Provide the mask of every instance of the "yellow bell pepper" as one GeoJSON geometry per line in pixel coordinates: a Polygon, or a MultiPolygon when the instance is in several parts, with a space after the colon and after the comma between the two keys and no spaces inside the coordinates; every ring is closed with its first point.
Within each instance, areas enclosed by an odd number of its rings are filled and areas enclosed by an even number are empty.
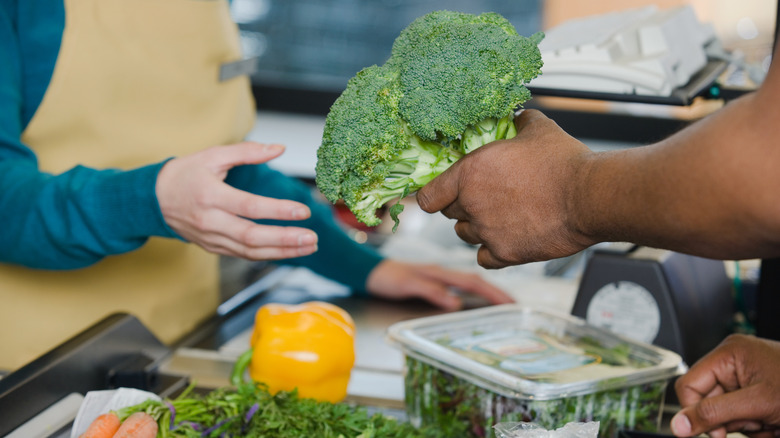
{"type": "Polygon", "coordinates": [[[300,397],[333,402],[339,402],[345,398],[351,371],[355,358],[354,336],[356,328],[350,314],[337,306],[325,302],[313,301],[298,305],[270,304],[262,306],[256,313],[254,330],[250,341],[253,351],[248,373],[254,381],[265,383],[272,394],[282,390],[289,391],[297,388],[300,397]]]}

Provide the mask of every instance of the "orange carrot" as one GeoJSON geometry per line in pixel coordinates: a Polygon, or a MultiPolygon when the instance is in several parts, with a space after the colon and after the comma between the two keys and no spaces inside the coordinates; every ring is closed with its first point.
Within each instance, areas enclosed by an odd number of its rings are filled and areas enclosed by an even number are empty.
{"type": "Polygon", "coordinates": [[[120,421],[116,414],[110,412],[99,416],[94,420],[83,434],[78,438],[112,438],[119,428],[120,426],[120,421]]]}
{"type": "Polygon", "coordinates": [[[155,438],[157,434],[158,428],[157,422],[148,414],[144,412],[136,412],[131,415],[123,422],[118,431],[114,434],[112,438],[155,438]]]}

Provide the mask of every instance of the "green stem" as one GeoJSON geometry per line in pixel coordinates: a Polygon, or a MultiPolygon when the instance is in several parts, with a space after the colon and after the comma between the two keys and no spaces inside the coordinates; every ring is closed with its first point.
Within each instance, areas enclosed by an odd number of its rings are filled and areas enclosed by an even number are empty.
{"type": "Polygon", "coordinates": [[[253,349],[251,348],[245,352],[237,359],[235,363],[231,374],[230,379],[231,384],[235,386],[239,386],[245,382],[244,377],[246,371],[248,367],[251,362],[253,354],[253,349]]]}

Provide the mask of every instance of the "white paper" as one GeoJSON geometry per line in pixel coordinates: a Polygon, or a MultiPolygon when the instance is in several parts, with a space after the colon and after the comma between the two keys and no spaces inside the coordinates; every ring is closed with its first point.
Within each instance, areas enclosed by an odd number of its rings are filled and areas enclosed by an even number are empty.
{"type": "Polygon", "coordinates": [[[595,421],[590,422],[574,422],[568,423],[562,427],[554,430],[548,430],[534,423],[520,422],[514,422],[500,423],[494,426],[494,430],[499,438],[597,438],[601,422],[595,421]]]}
{"type": "Polygon", "coordinates": [[[112,390],[90,391],[86,395],[79,409],[71,431],[70,438],[77,438],[86,431],[89,426],[98,416],[109,412],[138,404],[150,399],[161,401],[160,397],[153,393],[131,388],[119,388],[112,390]]]}

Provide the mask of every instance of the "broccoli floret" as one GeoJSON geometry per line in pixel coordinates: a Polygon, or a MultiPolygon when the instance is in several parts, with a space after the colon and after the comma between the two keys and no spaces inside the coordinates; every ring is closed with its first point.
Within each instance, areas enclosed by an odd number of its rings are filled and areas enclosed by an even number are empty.
{"type": "Polygon", "coordinates": [[[423,186],[462,156],[457,150],[446,148],[437,143],[423,140],[414,134],[397,112],[401,95],[397,69],[375,65],[363,69],[349,81],[346,89],[333,104],[327,117],[316,168],[316,184],[327,199],[333,202],[343,199],[359,220],[371,226],[378,225],[382,221],[375,215],[376,210],[393,199],[401,198],[423,186]]]}
{"type": "MultiPolygon", "coordinates": [[[[416,19],[395,40],[390,58],[384,65],[365,68],[349,81],[345,90],[334,103],[327,116],[316,169],[316,185],[331,203],[343,199],[359,220],[371,226],[381,223],[375,211],[392,200],[402,198],[418,190],[467,153],[489,142],[516,135],[513,119],[516,109],[532,96],[524,85],[540,73],[542,62],[537,45],[544,36],[540,33],[528,38],[519,35],[509,21],[494,12],[477,15],[447,11],[436,11],[416,19]]],[[[402,204],[397,203],[389,210],[397,226],[402,204]]]]}

